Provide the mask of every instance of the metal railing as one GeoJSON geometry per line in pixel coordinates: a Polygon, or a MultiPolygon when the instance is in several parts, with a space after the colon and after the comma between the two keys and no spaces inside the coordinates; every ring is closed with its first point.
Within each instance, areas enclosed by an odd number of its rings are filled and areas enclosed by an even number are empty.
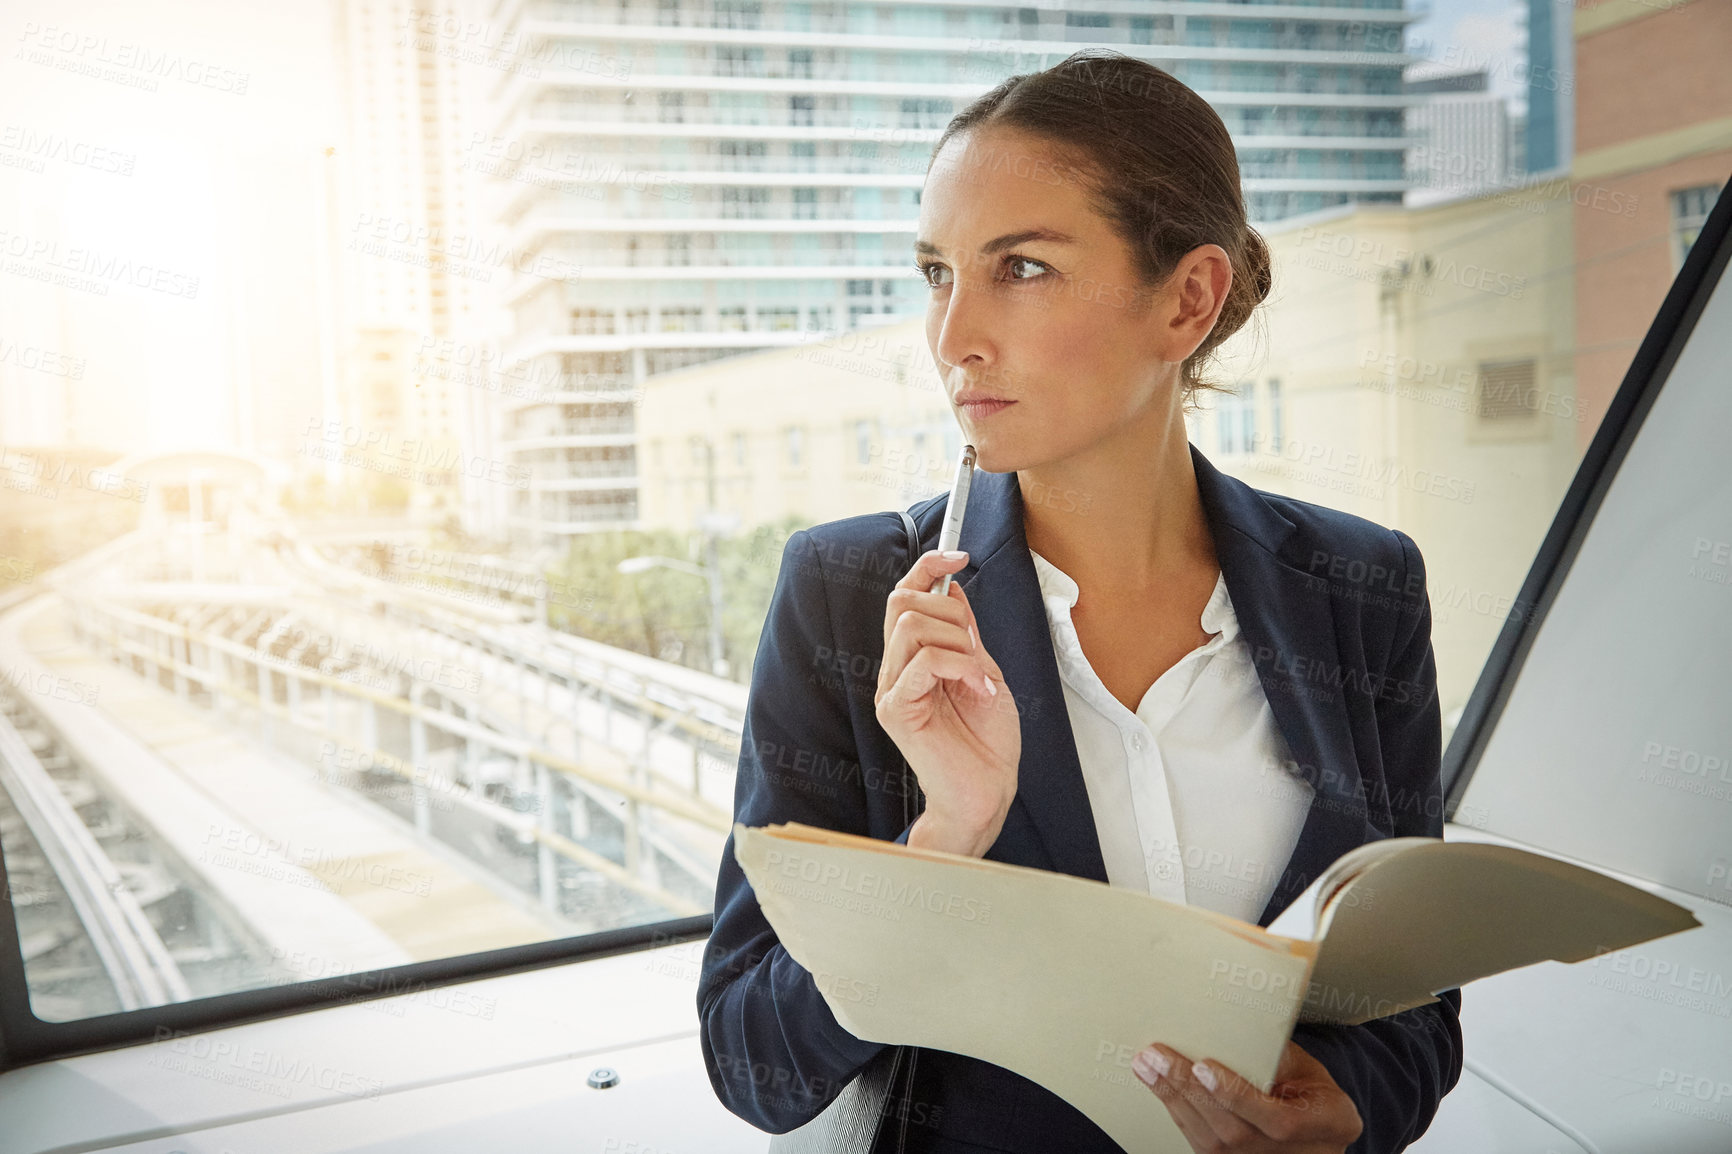
{"type": "MultiPolygon", "coordinates": [[[[81,818],[19,726],[37,734],[52,763],[64,761],[49,730],[14,695],[0,689],[0,784],[50,867],[123,1011],[187,1000],[192,995],[187,980],[122,873],[81,818]]],[[[66,943],[65,932],[50,932],[51,942],[24,942],[26,959],[66,943]]],[[[24,857],[20,846],[12,848],[9,874],[24,857]]],[[[13,878],[11,900],[16,904],[23,891],[13,878]]]]}
{"type": "MultiPolygon", "coordinates": [[[[557,909],[558,879],[554,857],[565,858],[682,915],[701,913],[707,908],[661,885],[644,843],[657,840],[645,827],[646,810],[658,811],[722,833],[731,828],[729,814],[695,795],[685,795],[654,787],[644,766],[633,763],[625,774],[604,769],[591,760],[558,754],[533,740],[486,727],[444,709],[461,695],[410,676],[406,693],[385,692],[269,652],[258,645],[91,597],[70,603],[74,631],[85,645],[172,679],[178,694],[189,698],[195,685],[216,708],[224,699],[256,712],[266,725],[279,720],[313,736],[340,743],[356,757],[410,781],[417,830],[430,836],[432,788],[444,788],[462,808],[533,840],[538,847],[537,892],[544,906],[557,909]],[[469,757],[480,747],[517,761],[535,781],[539,803],[531,814],[492,801],[461,782],[441,782],[426,772],[430,730],[461,740],[469,757]],[[624,864],[615,862],[553,826],[553,775],[596,797],[603,812],[613,812],[623,800],[624,864]],[[412,754],[407,760],[378,747],[380,713],[396,714],[408,724],[412,754]],[[336,701],[341,696],[361,710],[361,735],[341,731],[335,723],[336,701]],[[302,703],[316,694],[323,706],[316,717],[302,703]]],[[[262,616],[271,610],[257,610],[240,623],[238,633],[264,639],[270,635],[262,616]]],[[[645,715],[678,718],[673,708],[643,697],[634,704],[645,715]]],[[[662,855],[677,863],[681,855],[676,847],[661,844],[662,855]]],[[[693,727],[716,739],[725,733],[716,726],[693,727]]],[[[607,690],[610,702],[626,695],[615,685],[607,690]]],[[[572,684],[589,683],[573,671],[572,684]]]]}

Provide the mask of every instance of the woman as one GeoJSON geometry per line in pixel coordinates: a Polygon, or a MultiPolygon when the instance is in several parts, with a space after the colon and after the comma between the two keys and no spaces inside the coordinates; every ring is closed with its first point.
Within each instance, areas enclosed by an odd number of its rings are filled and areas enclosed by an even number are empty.
{"type": "MultiPolygon", "coordinates": [[[[931,293],[926,336],[978,468],[958,553],[933,552],[946,498],[913,507],[926,552],[908,569],[900,520],[879,513],[820,525],[791,537],[756,660],[736,792],[736,820],[751,825],[795,821],[1082,876],[1220,910],[1264,926],[1341,853],[1376,837],[1441,836],[1439,715],[1423,562],[1411,538],[1356,516],[1253,489],[1219,472],[1188,443],[1184,420],[1212,351],[1247,321],[1270,287],[1269,254],[1245,219],[1233,142],[1204,100],[1160,69],[1109,50],[1088,49],[1041,73],[1009,78],[954,118],[936,146],[923,193],[916,253],[931,293]],[[898,781],[904,755],[926,804],[912,823],[898,781]],[[947,595],[928,591],[944,573],[955,576],[947,595]]],[[[1225,1068],[1151,1040],[1134,1067],[1196,1151],[1395,1152],[1420,1136],[1460,1074],[1459,990],[1432,1004],[1355,1027],[1299,1026],[1267,1096],[1225,1068]]],[[[715,1090],[732,1112],[775,1134],[806,1124],[885,1046],[859,1040],[838,1025],[810,975],[777,943],[735,861],[729,838],[718,880],[715,924],[698,991],[703,1046],[715,1090]]],[[[959,1054],[916,1049],[907,1124],[886,1125],[883,1148],[913,1151],[1117,1151],[1118,1146],[1070,1104],[1016,1073],[959,1054]]]]}

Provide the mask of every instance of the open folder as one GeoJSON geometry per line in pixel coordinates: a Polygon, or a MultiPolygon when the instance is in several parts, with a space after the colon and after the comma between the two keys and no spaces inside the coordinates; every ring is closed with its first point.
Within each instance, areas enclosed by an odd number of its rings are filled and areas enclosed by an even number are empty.
{"type": "Polygon", "coordinates": [[[1267,1092],[1296,1021],[1357,1024],[1435,1001],[1437,992],[1545,959],[1572,962],[1700,925],[1690,910],[1596,872],[1511,847],[1413,837],[1375,840],[1340,857],[1266,929],[1238,919],[1084,878],[791,823],[752,827],[734,823],[734,852],[770,925],[790,955],[809,971],[840,1025],[862,1040],[946,1050],[991,1062],[1037,1082],[1076,1107],[1127,1150],[1188,1154],[1189,1145],[1161,1103],[1130,1069],[1131,1057],[1156,1040],[1191,1058],[1217,1060],[1267,1092]]]}

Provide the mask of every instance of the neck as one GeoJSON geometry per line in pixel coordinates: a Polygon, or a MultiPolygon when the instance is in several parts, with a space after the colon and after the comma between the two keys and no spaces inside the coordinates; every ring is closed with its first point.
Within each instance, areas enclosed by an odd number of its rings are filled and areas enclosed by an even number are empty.
{"type": "Polygon", "coordinates": [[[1182,416],[1176,412],[1156,431],[1137,421],[1076,456],[1017,471],[1023,506],[1025,536],[1029,547],[1082,585],[1113,596],[1144,596],[1169,584],[1180,575],[1217,567],[1214,545],[1201,500],[1182,416]]]}

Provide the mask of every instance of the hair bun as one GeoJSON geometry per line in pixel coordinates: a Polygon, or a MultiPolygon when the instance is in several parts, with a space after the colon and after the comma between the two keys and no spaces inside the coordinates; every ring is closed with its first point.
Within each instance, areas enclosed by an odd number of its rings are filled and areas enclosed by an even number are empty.
{"type": "Polygon", "coordinates": [[[1261,303],[1266,299],[1272,287],[1272,259],[1267,243],[1255,228],[1247,226],[1245,230],[1245,259],[1250,283],[1254,289],[1257,302],[1261,303]]]}

